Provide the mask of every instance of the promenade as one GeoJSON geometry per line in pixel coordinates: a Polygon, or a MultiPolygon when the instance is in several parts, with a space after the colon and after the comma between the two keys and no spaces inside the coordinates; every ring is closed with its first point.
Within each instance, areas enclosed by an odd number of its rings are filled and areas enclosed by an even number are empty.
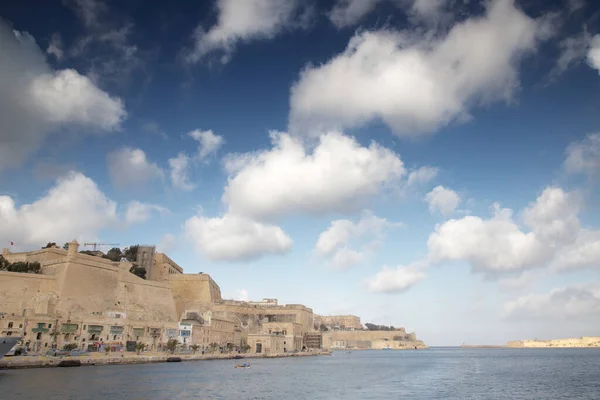
{"type": "Polygon", "coordinates": [[[115,354],[91,353],[87,355],[79,356],[22,356],[4,357],[0,362],[0,369],[46,368],[49,367],[58,367],[61,361],[70,360],[79,360],[82,366],[105,365],[118,365],[167,362],[168,357],[176,357],[180,358],[182,362],[208,360],[233,359],[241,355],[244,359],[265,358],[299,357],[325,355],[330,355],[331,353],[327,351],[313,352],[286,353],[266,354],[239,354],[235,353],[221,354],[169,354],[164,352],[158,353],[143,352],[139,355],[131,352],[126,352],[122,354],[115,354]]]}

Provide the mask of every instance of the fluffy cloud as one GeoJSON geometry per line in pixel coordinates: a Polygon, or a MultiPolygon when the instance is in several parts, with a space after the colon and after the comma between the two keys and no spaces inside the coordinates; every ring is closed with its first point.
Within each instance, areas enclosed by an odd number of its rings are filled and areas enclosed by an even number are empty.
{"type": "Polygon", "coordinates": [[[280,227],[254,221],[245,217],[225,213],[224,217],[208,218],[196,215],[185,222],[185,232],[191,240],[198,251],[210,260],[229,261],[247,261],[257,259],[265,254],[284,254],[291,249],[292,241],[280,227]]]}
{"type": "MultiPolygon", "coordinates": [[[[360,20],[371,12],[378,4],[383,2],[383,0],[338,0],[328,14],[331,21],[337,28],[341,28],[357,24],[360,20]]],[[[399,7],[405,9],[411,17],[427,20],[433,20],[439,17],[449,0],[391,0],[390,2],[395,4],[399,7]]]]}
{"type": "Polygon", "coordinates": [[[51,38],[49,45],[46,51],[49,54],[53,55],[58,61],[62,60],[64,51],[63,50],[62,40],[60,34],[56,33],[54,33],[51,38]]]}
{"type": "Polygon", "coordinates": [[[445,36],[433,35],[415,36],[417,33],[397,32],[387,30],[358,32],[350,41],[345,51],[323,65],[307,67],[301,74],[299,81],[292,87],[290,99],[290,132],[304,134],[361,125],[375,119],[382,119],[398,136],[433,131],[454,121],[463,121],[470,118],[469,109],[476,105],[511,99],[519,83],[517,66],[524,55],[535,50],[539,38],[546,33],[546,25],[529,17],[517,8],[512,0],[493,0],[487,6],[486,14],[481,17],[473,17],[456,24],[445,36]]]}
{"type": "Polygon", "coordinates": [[[144,222],[150,219],[154,212],[164,215],[170,211],[164,207],[154,204],[144,203],[137,201],[131,201],[127,206],[125,217],[125,224],[132,224],[144,222]]]}
{"type": "Polygon", "coordinates": [[[498,204],[494,205],[492,218],[486,220],[473,216],[450,220],[436,227],[435,232],[430,235],[428,243],[430,261],[436,263],[447,261],[467,261],[475,271],[492,274],[547,266],[558,270],[598,266],[598,257],[600,257],[600,231],[589,230],[581,226],[577,216],[581,207],[581,198],[575,193],[568,193],[557,187],[549,187],[531,204],[523,212],[523,218],[526,226],[530,228],[529,233],[522,230],[514,220],[510,209],[502,209],[498,204]]]}
{"type": "Polygon", "coordinates": [[[177,156],[168,160],[168,162],[170,169],[170,174],[171,182],[174,187],[185,191],[189,191],[194,189],[196,185],[190,182],[188,176],[190,164],[190,157],[181,151],[177,156]]]}
{"type": "Polygon", "coordinates": [[[55,186],[51,188],[45,196],[32,203],[17,207],[13,199],[8,196],[0,196],[0,241],[4,242],[13,241],[18,245],[37,246],[52,242],[62,243],[76,238],[80,240],[95,240],[100,229],[114,225],[118,222],[117,213],[117,204],[106,196],[98,187],[94,181],[80,173],[71,172],[65,176],[58,179],[55,186]]]}
{"type": "Polygon", "coordinates": [[[589,134],[585,139],[573,143],[568,146],[566,152],[566,157],[564,165],[567,172],[577,174],[585,174],[591,177],[600,177],[600,133],[589,134]]]}
{"type": "Polygon", "coordinates": [[[0,171],[9,166],[19,165],[31,153],[35,152],[42,144],[47,134],[64,126],[73,125],[86,126],[85,132],[103,132],[117,130],[126,114],[122,101],[105,93],[97,87],[86,77],[71,69],[54,71],[47,65],[44,54],[29,34],[14,31],[0,19],[0,171]]]}
{"type": "Polygon", "coordinates": [[[408,176],[407,182],[407,186],[412,187],[429,183],[431,181],[436,178],[439,172],[438,168],[428,166],[424,166],[410,172],[408,176]]]}
{"type": "Polygon", "coordinates": [[[199,144],[197,158],[200,160],[204,160],[209,156],[217,152],[224,143],[223,136],[215,135],[212,130],[203,131],[199,130],[195,130],[187,134],[191,137],[196,140],[199,144]]]}
{"type": "Polygon", "coordinates": [[[139,187],[153,180],[162,179],[164,176],[164,171],[155,163],[151,163],[147,158],[143,150],[126,147],[121,149],[113,151],[107,155],[107,160],[109,175],[114,185],[119,188],[139,187]]]}
{"type": "Polygon", "coordinates": [[[437,186],[425,196],[425,200],[429,205],[429,211],[432,213],[439,211],[442,215],[447,216],[453,213],[461,202],[460,196],[455,192],[442,186],[437,186]]]}
{"type": "Polygon", "coordinates": [[[379,218],[367,211],[363,213],[361,218],[357,223],[347,219],[333,220],[328,229],[321,233],[315,246],[315,252],[322,257],[326,257],[334,268],[341,269],[345,269],[350,267],[363,261],[367,252],[371,251],[378,246],[379,242],[383,239],[388,228],[400,225],[396,223],[391,223],[383,218],[379,218]],[[359,245],[360,250],[354,250],[349,247],[353,244],[359,245]]]}
{"type": "Polygon", "coordinates": [[[158,245],[157,246],[157,251],[160,252],[166,253],[172,250],[176,246],[177,242],[177,240],[175,236],[171,234],[165,234],[160,240],[158,245]]]}
{"type": "Polygon", "coordinates": [[[341,28],[356,24],[361,19],[372,11],[381,0],[338,0],[328,15],[331,21],[336,27],[341,28]]]}
{"type": "Polygon", "coordinates": [[[545,320],[558,320],[587,319],[591,320],[600,318],[600,286],[596,285],[576,285],[552,290],[548,293],[542,294],[532,294],[521,297],[516,300],[505,305],[505,316],[507,319],[531,321],[536,319],[545,320]]]}
{"type": "Polygon", "coordinates": [[[248,290],[244,289],[241,289],[236,291],[236,295],[234,299],[240,301],[250,301],[249,294],[248,290]]]}
{"type": "Polygon", "coordinates": [[[588,62],[592,68],[594,68],[600,72],[600,34],[594,36],[591,42],[591,44],[588,52],[587,57],[588,62]]]}
{"type": "Polygon", "coordinates": [[[372,278],[368,279],[366,283],[369,291],[373,292],[394,293],[404,292],[422,280],[425,276],[425,272],[418,266],[398,266],[397,268],[393,268],[385,266],[372,278]]]}
{"type": "Polygon", "coordinates": [[[200,25],[194,33],[194,47],[187,57],[188,61],[196,62],[213,52],[221,52],[221,63],[228,62],[238,42],[272,38],[285,29],[299,26],[298,20],[302,18],[303,0],[218,0],[216,4],[218,11],[218,22],[206,32],[200,25]]]}
{"type": "Polygon", "coordinates": [[[402,160],[393,152],[372,142],[369,147],[363,147],[352,138],[333,132],[320,136],[318,145],[311,151],[307,151],[300,140],[284,133],[272,133],[273,149],[255,153],[230,156],[226,161],[226,168],[231,175],[222,200],[229,205],[230,210],[238,214],[260,219],[268,219],[291,212],[302,212],[318,214],[358,209],[367,198],[377,195],[385,185],[393,184],[405,174],[402,160]]]}

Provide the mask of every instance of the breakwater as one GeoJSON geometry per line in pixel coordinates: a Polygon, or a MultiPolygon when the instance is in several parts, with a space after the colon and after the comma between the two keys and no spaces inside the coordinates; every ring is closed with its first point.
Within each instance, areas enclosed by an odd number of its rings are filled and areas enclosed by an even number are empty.
{"type": "Polygon", "coordinates": [[[183,354],[151,353],[115,355],[105,355],[98,353],[94,353],[90,355],[78,356],[49,357],[43,356],[26,356],[6,357],[0,360],[0,369],[48,368],[55,367],[59,367],[61,362],[72,360],[80,361],[81,366],[108,365],[120,365],[168,362],[166,360],[173,356],[181,358],[181,362],[208,360],[212,360],[235,359],[241,356],[245,359],[256,359],[311,356],[326,355],[331,355],[331,352],[325,351],[319,352],[282,353],[276,354],[183,354]]]}

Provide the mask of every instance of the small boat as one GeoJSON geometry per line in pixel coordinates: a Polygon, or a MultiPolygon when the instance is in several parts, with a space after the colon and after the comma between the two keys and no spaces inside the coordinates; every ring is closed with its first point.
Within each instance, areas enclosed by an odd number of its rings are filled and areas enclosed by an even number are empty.
{"type": "Polygon", "coordinates": [[[250,368],[250,364],[245,363],[243,364],[237,364],[236,363],[235,368],[250,368]]]}

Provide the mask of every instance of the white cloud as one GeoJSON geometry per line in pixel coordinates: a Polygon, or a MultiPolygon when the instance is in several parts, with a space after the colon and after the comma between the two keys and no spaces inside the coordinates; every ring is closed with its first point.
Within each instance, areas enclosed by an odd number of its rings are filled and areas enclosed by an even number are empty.
{"type": "Polygon", "coordinates": [[[222,199],[234,213],[260,219],[268,219],[292,212],[301,212],[319,214],[359,209],[367,199],[380,193],[384,186],[393,184],[401,178],[405,172],[402,161],[394,152],[373,142],[369,147],[363,147],[352,138],[333,132],[320,136],[318,145],[311,151],[307,151],[300,140],[284,133],[271,133],[273,149],[248,154],[230,155],[225,162],[226,168],[231,175],[222,199]]]}
{"type": "Polygon", "coordinates": [[[244,302],[250,301],[248,290],[244,289],[239,289],[241,290],[237,290],[236,293],[235,300],[242,301],[246,301],[244,302]]]}
{"type": "Polygon", "coordinates": [[[340,269],[345,269],[350,267],[363,261],[367,253],[375,249],[383,239],[388,228],[400,225],[396,223],[392,223],[383,218],[379,218],[368,211],[365,211],[357,223],[347,219],[343,219],[332,221],[328,229],[321,233],[315,246],[315,252],[319,255],[328,259],[329,263],[335,268],[340,269]],[[360,248],[360,250],[355,250],[351,248],[353,244],[360,248]]]}
{"type": "Polygon", "coordinates": [[[512,210],[500,208],[498,204],[494,205],[492,218],[486,220],[473,216],[450,220],[436,227],[428,239],[429,256],[430,262],[439,263],[445,261],[467,261],[475,271],[491,274],[506,272],[519,272],[530,268],[548,267],[557,270],[591,267],[597,267],[600,254],[600,231],[589,230],[582,227],[577,216],[581,207],[581,199],[577,193],[568,193],[557,187],[547,187],[538,198],[523,211],[523,218],[526,226],[530,228],[529,233],[522,230],[512,218],[512,210]]]}
{"type": "Polygon", "coordinates": [[[101,229],[118,224],[117,211],[117,204],[111,200],[101,191],[93,180],[78,172],[71,172],[57,180],[56,185],[50,189],[46,195],[31,204],[25,204],[17,207],[14,200],[8,196],[0,196],[0,241],[4,242],[13,241],[19,246],[38,246],[50,242],[63,243],[76,238],[80,241],[96,240],[101,229]]]}
{"type": "Polygon", "coordinates": [[[469,109],[475,106],[496,101],[510,101],[519,85],[518,66],[524,55],[535,50],[539,38],[546,33],[545,24],[529,17],[515,7],[512,0],[493,0],[488,4],[485,16],[473,17],[456,24],[444,37],[386,30],[359,32],[350,41],[345,51],[324,64],[305,68],[296,84],[292,87],[290,99],[290,133],[313,134],[326,130],[358,126],[381,118],[397,135],[411,135],[434,131],[455,121],[464,121],[470,118],[469,109]]]}
{"type": "Polygon", "coordinates": [[[167,253],[168,252],[175,248],[177,241],[176,237],[172,234],[165,234],[160,240],[158,245],[157,246],[157,252],[167,253]]]}
{"type": "Polygon", "coordinates": [[[600,319],[600,285],[575,285],[563,288],[557,288],[552,290],[548,293],[540,294],[532,294],[521,297],[514,301],[510,302],[505,305],[505,316],[507,319],[532,321],[533,320],[551,320],[560,321],[577,319],[596,320],[600,319]]]}
{"type": "Polygon", "coordinates": [[[600,34],[593,36],[587,56],[587,60],[591,67],[599,71],[600,73],[600,34]]]}
{"type": "Polygon", "coordinates": [[[212,130],[202,131],[197,129],[188,133],[189,136],[196,140],[199,144],[197,156],[198,160],[204,160],[209,156],[217,152],[224,143],[223,136],[215,135],[212,130]]]}
{"type": "Polygon", "coordinates": [[[7,167],[19,165],[30,154],[39,149],[48,134],[68,125],[81,125],[87,128],[80,131],[93,133],[117,130],[126,114],[122,101],[118,98],[110,96],[98,88],[86,77],[71,69],[53,71],[47,64],[44,54],[31,35],[11,30],[7,24],[0,20],[0,171],[7,167]]]}
{"type": "Polygon", "coordinates": [[[420,267],[412,265],[414,266],[398,266],[397,268],[393,268],[385,266],[373,277],[367,280],[367,284],[368,290],[372,292],[395,293],[404,292],[422,280],[425,276],[425,272],[420,267]]]}
{"type": "Polygon", "coordinates": [[[461,201],[460,196],[454,191],[441,186],[437,186],[425,196],[425,200],[429,205],[429,211],[434,214],[437,210],[441,214],[445,216],[451,215],[457,208],[461,201]]]}
{"type": "Polygon", "coordinates": [[[46,51],[49,54],[53,55],[58,61],[62,60],[64,51],[63,50],[62,40],[60,34],[58,33],[54,33],[51,38],[49,45],[46,51]]]}
{"type": "MultiPolygon", "coordinates": [[[[374,10],[377,5],[383,2],[382,0],[338,0],[328,14],[329,20],[338,28],[342,28],[356,24],[364,17],[374,10]]],[[[444,8],[449,0],[392,0],[389,2],[407,11],[410,16],[419,20],[434,21],[440,17],[444,8]]]]}
{"type": "Polygon", "coordinates": [[[566,153],[566,157],[564,165],[566,171],[575,174],[584,174],[595,178],[600,177],[600,133],[588,134],[583,140],[571,143],[567,148],[566,153]]]}
{"type": "Polygon", "coordinates": [[[221,52],[221,62],[225,63],[229,61],[238,43],[262,39],[271,39],[283,30],[299,26],[298,20],[301,16],[303,0],[218,0],[216,4],[218,11],[218,22],[207,31],[198,25],[194,34],[194,47],[187,57],[188,61],[196,62],[214,52],[221,52]]]}
{"type": "Polygon", "coordinates": [[[162,179],[164,176],[164,171],[155,163],[150,162],[147,158],[145,152],[141,149],[125,147],[107,154],[108,173],[114,185],[119,188],[140,187],[154,180],[162,179]]]}
{"type": "Polygon", "coordinates": [[[162,216],[170,211],[164,207],[158,205],[140,202],[136,200],[131,202],[127,206],[125,217],[125,223],[129,225],[130,224],[145,222],[151,218],[153,212],[157,212],[162,216]]]}
{"type": "Polygon", "coordinates": [[[436,178],[439,172],[439,168],[428,166],[424,166],[410,172],[408,176],[407,182],[407,186],[412,187],[429,183],[431,181],[436,178]]]}
{"type": "Polygon", "coordinates": [[[337,28],[341,28],[356,24],[361,19],[372,11],[381,0],[338,0],[328,15],[331,21],[337,28]]]}
{"type": "Polygon", "coordinates": [[[185,191],[189,191],[194,189],[196,185],[190,182],[188,177],[190,162],[190,158],[181,151],[176,157],[168,160],[168,162],[170,169],[170,174],[171,182],[174,187],[185,191]]]}
{"type": "Polygon", "coordinates": [[[200,216],[193,216],[185,222],[185,232],[192,242],[196,250],[210,260],[229,261],[248,261],[256,259],[266,254],[285,254],[291,249],[292,241],[280,227],[254,221],[245,217],[225,213],[224,217],[207,218],[200,216]]]}

